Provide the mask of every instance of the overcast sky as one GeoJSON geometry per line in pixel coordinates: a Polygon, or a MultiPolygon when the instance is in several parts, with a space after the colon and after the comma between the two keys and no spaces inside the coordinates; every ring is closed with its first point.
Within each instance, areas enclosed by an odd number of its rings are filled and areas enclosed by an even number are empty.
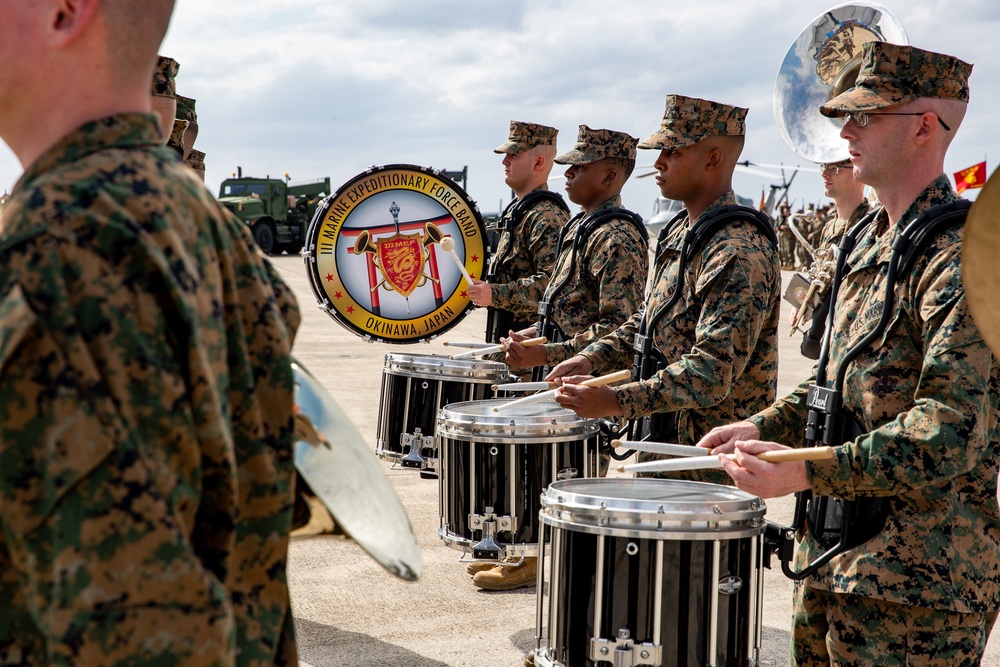
{"type": "MultiPolygon", "coordinates": [[[[560,128],[559,151],[571,149],[579,124],[626,131],[642,140],[659,126],[666,93],[680,93],[749,107],[748,138],[743,158],[759,164],[804,164],[779,138],[771,101],[778,67],[793,41],[818,15],[839,3],[813,0],[443,0],[367,0],[363,2],[329,2],[325,0],[179,0],[161,52],[181,62],[177,92],[197,99],[200,132],[196,147],[207,153],[207,185],[217,195],[219,183],[240,165],[245,175],[290,175],[294,182],[330,176],[334,189],[373,164],[406,163],[456,171],[469,166],[468,191],[484,212],[494,211],[510,197],[495,147],[505,140],[510,119],[539,122],[560,128]]],[[[948,174],[986,159],[991,173],[1000,154],[1000,4],[994,0],[913,0],[881,3],[901,22],[912,45],[954,55],[974,64],[970,111],[948,155],[948,174]]],[[[624,191],[624,204],[648,217],[658,192],[652,178],[633,179],[624,191]]],[[[790,191],[795,201],[823,201],[819,173],[799,172],[790,191]]],[[[735,179],[737,193],[755,199],[777,179],[742,172],[735,179]]],[[[22,169],[11,153],[0,144],[0,190],[11,187],[22,169]]],[[[639,165],[652,164],[655,151],[639,151],[639,165]]],[[[561,181],[553,179],[549,186],[561,190],[561,181]]]]}

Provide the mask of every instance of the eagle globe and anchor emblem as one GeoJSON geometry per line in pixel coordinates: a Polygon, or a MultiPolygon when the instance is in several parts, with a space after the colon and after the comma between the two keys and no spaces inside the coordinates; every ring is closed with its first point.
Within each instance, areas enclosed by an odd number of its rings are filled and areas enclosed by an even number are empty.
{"type": "Polygon", "coordinates": [[[439,172],[411,165],[390,165],[374,168],[355,177],[320,205],[307,233],[307,243],[302,253],[311,285],[321,308],[339,323],[367,340],[395,343],[427,342],[456,324],[473,308],[459,262],[472,277],[480,277],[487,262],[486,230],[478,209],[459,186],[439,172]],[[452,239],[446,249],[439,247],[444,239],[452,239]]]}

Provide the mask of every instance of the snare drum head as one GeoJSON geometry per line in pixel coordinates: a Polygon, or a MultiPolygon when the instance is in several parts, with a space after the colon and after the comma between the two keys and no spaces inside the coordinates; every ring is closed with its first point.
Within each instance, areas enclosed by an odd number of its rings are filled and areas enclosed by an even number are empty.
{"type": "Polygon", "coordinates": [[[656,533],[671,533],[686,539],[715,539],[719,537],[737,537],[762,533],[765,505],[760,498],[734,487],[691,481],[650,478],[596,478],[553,481],[542,495],[542,522],[587,532],[632,535],[645,531],[656,533]]]}
{"type": "Polygon", "coordinates": [[[473,278],[482,277],[487,260],[485,226],[477,206],[459,186],[438,172],[414,165],[399,164],[373,168],[353,178],[320,204],[307,232],[304,256],[309,280],[321,307],[342,325],[361,336],[392,343],[414,343],[435,337],[458,323],[473,308],[466,291],[467,283],[453,257],[439,246],[442,239],[449,238],[454,242],[454,252],[473,278]]]}
{"type": "Polygon", "coordinates": [[[491,399],[487,400],[456,403],[443,407],[438,416],[437,432],[456,439],[485,441],[497,439],[514,440],[521,442],[551,442],[582,438],[598,432],[599,426],[597,420],[580,417],[570,410],[563,408],[552,401],[526,404],[500,411],[493,410],[515,399],[491,399]]]}
{"type": "Polygon", "coordinates": [[[390,353],[385,356],[385,369],[387,373],[430,379],[452,379],[473,382],[501,383],[508,377],[508,370],[505,362],[465,358],[455,359],[442,355],[415,355],[396,353],[390,353]]]}

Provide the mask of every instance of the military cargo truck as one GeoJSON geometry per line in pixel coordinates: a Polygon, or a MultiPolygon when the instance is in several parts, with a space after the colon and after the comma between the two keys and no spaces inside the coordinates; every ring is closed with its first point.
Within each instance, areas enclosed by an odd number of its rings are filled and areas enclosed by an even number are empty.
{"type": "Polygon", "coordinates": [[[303,247],[305,233],[318,204],[331,191],[330,178],[295,184],[289,183],[287,175],[283,179],[243,177],[241,170],[237,177],[224,180],[220,186],[219,201],[250,227],[253,237],[263,252],[269,255],[278,255],[283,252],[296,253],[303,247]]]}

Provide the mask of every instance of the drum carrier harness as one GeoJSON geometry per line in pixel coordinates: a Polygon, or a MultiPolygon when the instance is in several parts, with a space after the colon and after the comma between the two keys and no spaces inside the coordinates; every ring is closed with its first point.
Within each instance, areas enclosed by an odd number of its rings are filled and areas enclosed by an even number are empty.
{"type": "MultiPolygon", "coordinates": [[[[848,365],[883,335],[893,314],[897,281],[907,276],[930,242],[941,232],[963,224],[972,203],[964,199],[930,207],[908,225],[893,243],[893,251],[889,261],[882,313],[874,329],[845,353],[831,387],[827,384],[827,367],[835,315],[835,297],[831,302],[814,383],[809,386],[807,397],[808,416],[804,440],[805,446],[839,446],[864,434],[864,428],[843,404],[843,389],[848,365]]],[[[801,580],[811,575],[837,555],[864,543],[882,531],[891,511],[892,497],[860,497],[852,501],[830,496],[815,496],[808,490],[797,493],[792,527],[783,527],[767,521],[765,533],[766,561],[771,552],[778,553],[784,575],[794,580],[801,580]],[[798,572],[791,570],[790,563],[793,558],[795,532],[807,529],[826,551],[798,572]]],[[[850,271],[845,259],[853,249],[857,240],[874,222],[876,211],[863,219],[842,238],[833,282],[829,293],[837,295],[844,276],[850,271]]]]}
{"type": "MultiPolygon", "coordinates": [[[[612,207],[602,210],[589,218],[585,212],[579,213],[567,222],[560,232],[557,246],[560,255],[569,229],[579,222],[580,227],[573,241],[569,266],[575,267],[579,251],[587,241],[592,233],[604,222],[614,218],[622,218],[634,227],[642,240],[648,243],[648,233],[641,217],[636,213],[620,207],[612,207]]],[[[550,284],[538,306],[539,320],[536,327],[537,335],[546,337],[548,343],[563,342],[568,338],[552,317],[552,305],[558,295],[567,285],[575,272],[571,269],[560,283],[554,287],[550,284]]],[[[531,381],[542,381],[549,370],[545,365],[532,368],[531,381]]]]}
{"type": "MultiPolygon", "coordinates": [[[[744,221],[752,223],[775,248],[779,242],[772,222],[765,214],[752,208],[740,205],[727,205],[712,209],[698,219],[685,234],[678,263],[678,275],[675,288],[669,299],[654,314],[644,313],[634,340],[634,354],[632,375],[637,381],[648,380],[669,364],[663,354],[653,345],[653,333],[660,321],[676,304],[683,292],[686,266],[691,257],[711,238],[722,229],[734,221],[744,221]]],[[[629,420],[626,427],[615,436],[627,435],[627,439],[669,442],[675,442],[678,434],[678,418],[676,412],[664,412],[629,420]]],[[[660,229],[657,240],[657,255],[661,244],[687,216],[687,210],[682,210],[660,229]]],[[[612,448],[610,455],[617,460],[623,460],[634,454],[634,449],[618,455],[612,448]]],[[[607,429],[614,429],[613,423],[605,421],[601,424],[607,429]]]]}
{"type": "MultiPolygon", "coordinates": [[[[568,214],[570,209],[561,195],[549,190],[538,189],[529,193],[522,198],[512,200],[503,211],[501,218],[508,215],[504,229],[508,236],[509,241],[503,255],[495,257],[486,276],[486,281],[491,284],[497,283],[497,270],[510,258],[514,245],[512,238],[513,232],[528,212],[539,202],[549,201],[568,214]]],[[[511,330],[517,331],[532,325],[530,321],[515,322],[514,314],[510,311],[489,306],[487,312],[485,340],[491,343],[498,343],[501,337],[506,337],[511,330]]]]}

